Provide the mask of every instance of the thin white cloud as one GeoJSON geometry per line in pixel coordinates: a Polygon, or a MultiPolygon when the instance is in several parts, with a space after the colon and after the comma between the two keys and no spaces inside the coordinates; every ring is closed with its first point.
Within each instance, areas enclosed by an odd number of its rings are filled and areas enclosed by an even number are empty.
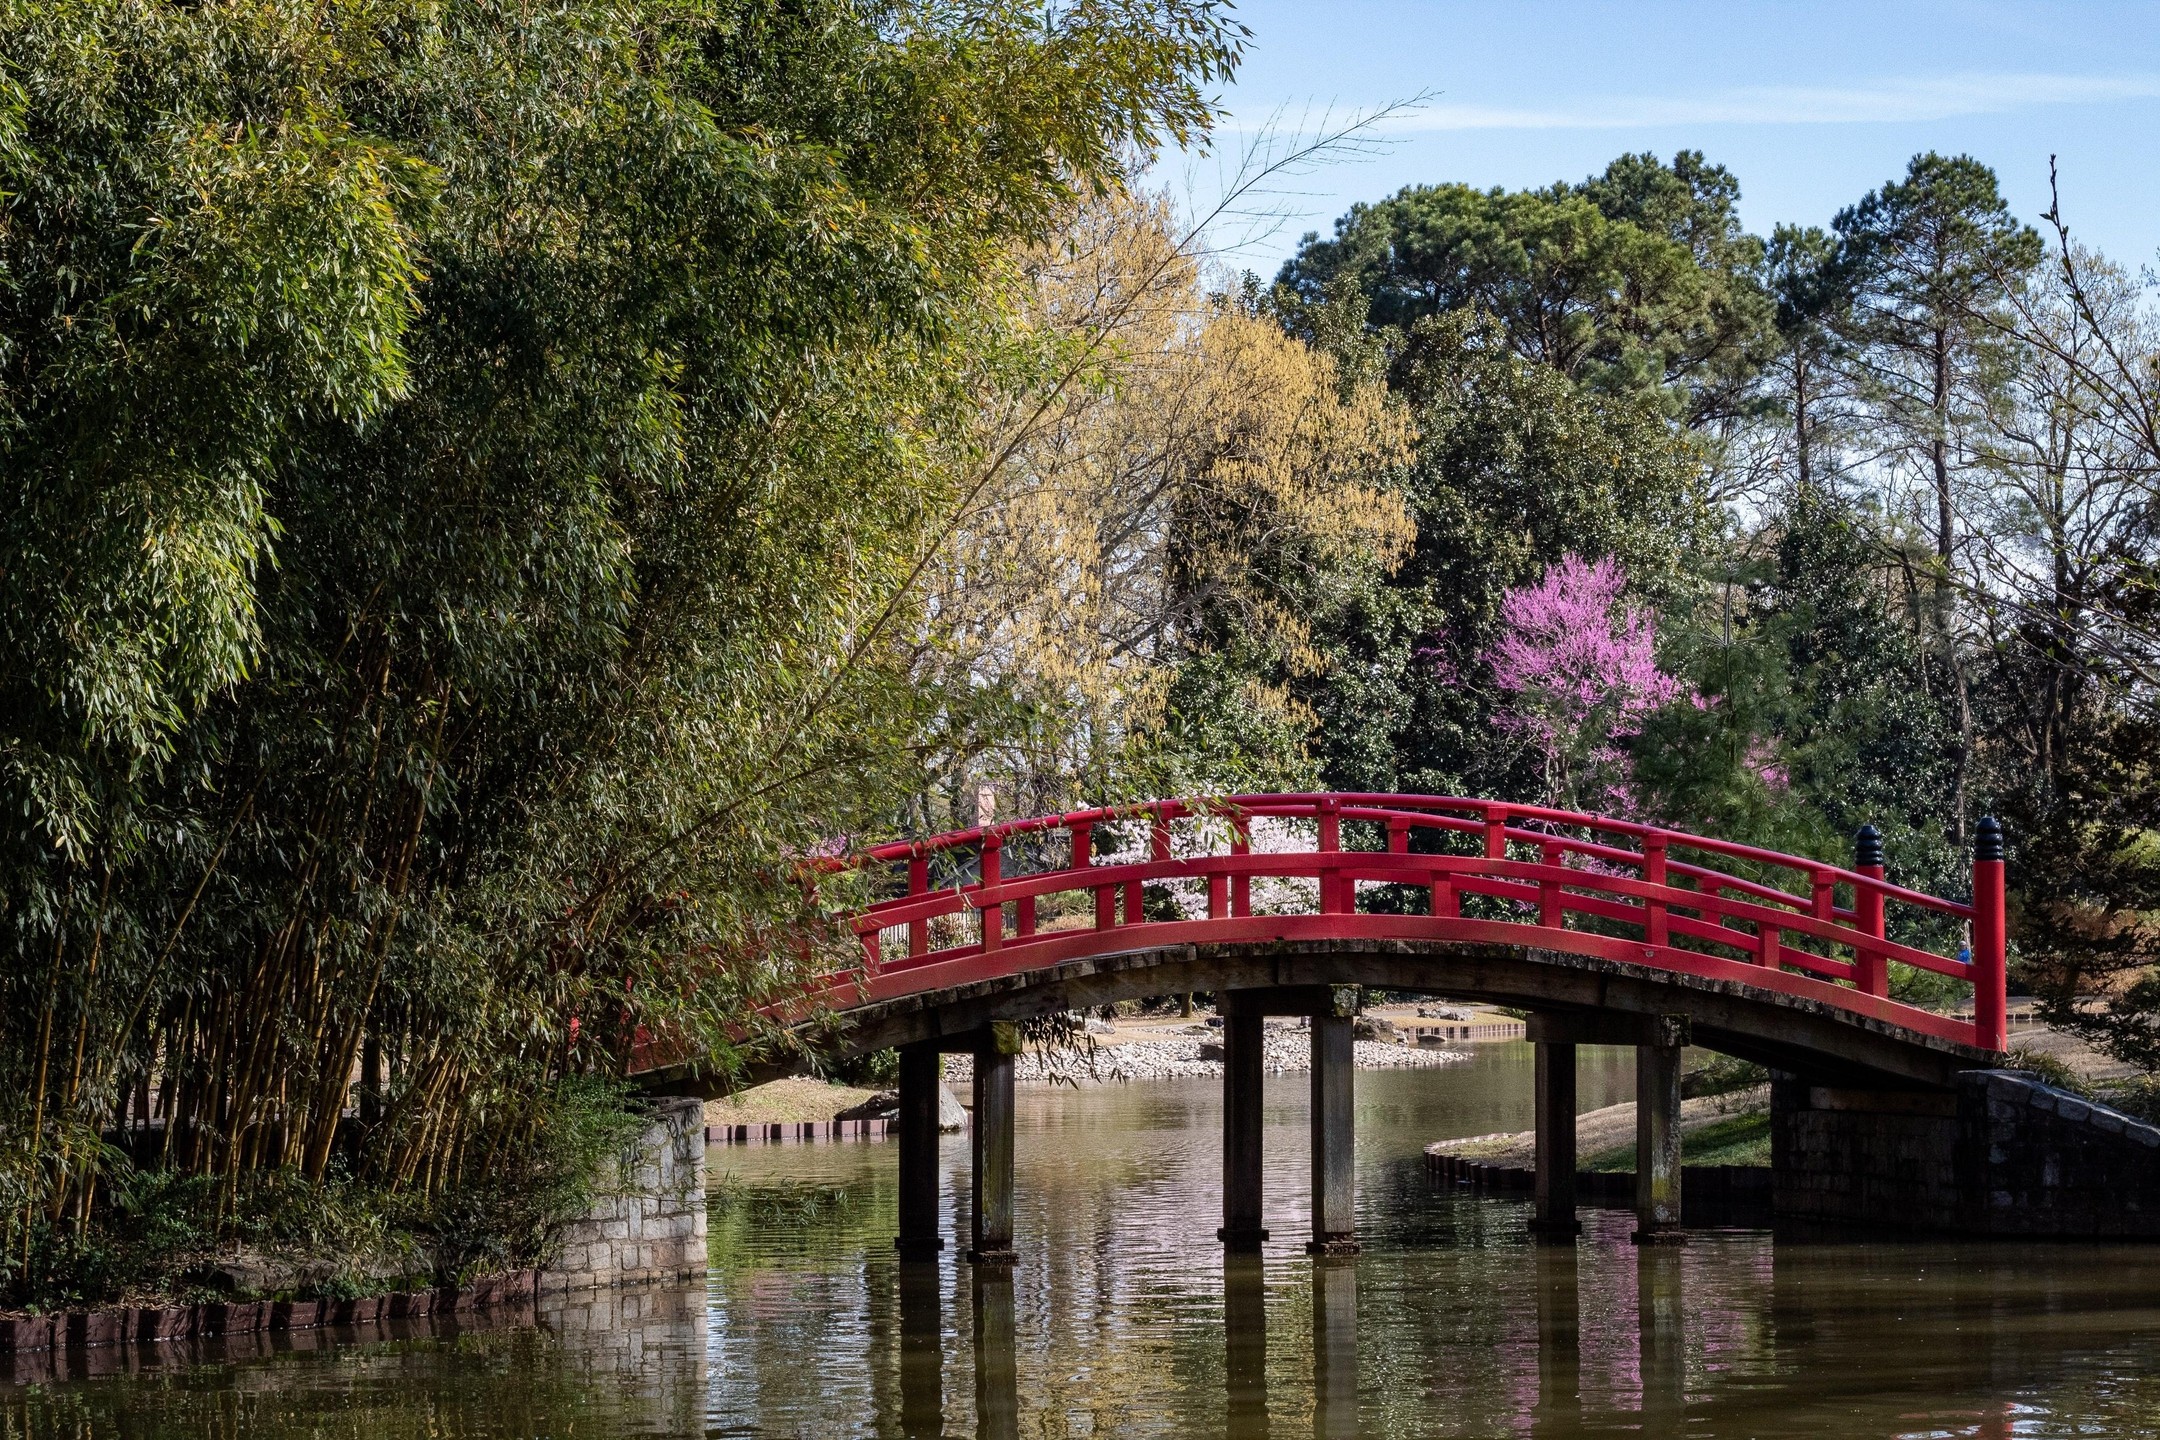
{"type": "Polygon", "coordinates": [[[2160,97],[2160,75],[1971,74],[1887,77],[1873,84],[1833,87],[1743,87],[1690,95],[1656,96],[1583,96],[1562,107],[1528,108],[1435,101],[1383,124],[1381,132],[1393,136],[1477,130],[1632,129],[1657,126],[1719,124],[1790,125],[1909,122],[2008,112],[2060,104],[2092,104],[2160,97]]]}

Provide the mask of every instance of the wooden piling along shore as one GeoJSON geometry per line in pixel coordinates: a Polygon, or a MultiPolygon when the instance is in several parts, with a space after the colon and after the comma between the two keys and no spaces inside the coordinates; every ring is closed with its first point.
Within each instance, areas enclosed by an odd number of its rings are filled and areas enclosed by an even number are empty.
{"type": "Polygon", "coordinates": [[[116,1307],[80,1312],[0,1318],[0,1355],[125,1345],[151,1345],[182,1340],[373,1324],[435,1315],[468,1314],[533,1303],[541,1272],[527,1269],[486,1277],[463,1287],[439,1287],[354,1299],[250,1300],[167,1307],[116,1307]]]}
{"type": "Polygon", "coordinates": [[[706,1126],[707,1145],[832,1141],[888,1138],[893,1132],[893,1117],[826,1121],[750,1122],[706,1126]]]}

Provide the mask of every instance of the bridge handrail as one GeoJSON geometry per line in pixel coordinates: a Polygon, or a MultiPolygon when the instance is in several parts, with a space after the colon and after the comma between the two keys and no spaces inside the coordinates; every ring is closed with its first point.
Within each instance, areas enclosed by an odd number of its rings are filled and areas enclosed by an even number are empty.
{"type": "Polygon", "coordinates": [[[1317,880],[1320,915],[1356,917],[1358,883],[1424,886],[1432,899],[1423,930],[1487,930],[1495,922],[1463,915],[1463,893],[1499,898],[1530,912],[1547,948],[1611,951],[1612,936],[1568,925],[1569,917],[1639,930],[1641,959],[1670,968],[1702,970],[1715,958],[1702,945],[1739,953],[1758,978],[1794,970],[1836,986],[1850,1006],[1940,1030],[1942,1017],[1889,999],[1887,965],[1893,961],[1965,981],[1975,988],[1971,1043],[2000,1051],[2005,1024],[2000,830],[1985,820],[1974,866],[1974,903],[1941,898],[1888,883],[1877,864],[1857,869],[1636,822],[1546,807],[1468,798],[1352,792],[1256,795],[1147,801],[997,823],[918,840],[893,842],[815,867],[829,872],[907,862],[908,893],[872,902],[852,918],[873,974],[911,969],[938,959],[1037,943],[1077,927],[1037,929],[1036,902],[1045,895],[1091,890],[1097,931],[1165,924],[1143,915],[1142,890],[1152,882],[1187,880],[1205,884],[1210,922],[1252,917],[1250,883],[1259,877],[1317,880]],[[1971,926],[1970,959],[1946,957],[1888,938],[1884,916],[1889,902],[1926,910],[1971,926]],[[1015,838],[1061,831],[1072,837],[1070,863],[1007,878],[1001,852],[1015,838]],[[1317,823],[1315,849],[1251,851],[1251,822],[1268,817],[1317,823]],[[1093,853],[1095,826],[1147,821],[1146,858],[1101,864],[1093,853]],[[1190,818],[1228,821],[1230,854],[1174,854],[1171,825],[1190,818]],[[1675,849],[1792,873],[1806,888],[1803,894],[1672,856],[1675,849]],[[1482,854],[1409,850],[1409,836],[1422,828],[1482,838],[1482,854]],[[930,922],[968,911],[982,917],[974,942],[934,946],[930,922]],[[928,883],[931,857],[957,852],[975,859],[974,876],[933,890],[928,883]],[[1386,850],[1344,849],[1340,826],[1346,820],[1385,828],[1386,850]],[[886,960],[881,936],[904,929],[908,955],[886,960]],[[1017,909],[1017,935],[1005,937],[1007,905],[1017,909]],[[1788,947],[1788,933],[1832,953],[1788,947]],[[1515,858],[1516,849],[1535,849],[1537,860],[1515,858]],[[1849,906],[1836,903],[1841,886],[1853,896],[1849,906]]]}
{"type": "MultiPolygon", "coordinates": [[[[853,923],[859,933],[890,930],[903,925],[1081,889],[1110,889],[1158,880],[1221,877],[1313,878],[1312,851],[1242,856],[1201,856],[1093,867],[1078,884],[1081,872],[1070,869],[1036,872],[984,886],[978,883],[892,898],[867,908],[853,923]]],[[[1535,902],[1540,882],[1576,886],[1585,872],[1524,861],[1491,862],[1480,857],[1341,850],[1345,857],[1366,856],[1388,863],[1330,865],[1345,878],[1386,883],[1428,883],[1440,876],[1495,877],[1507,885],[1480,892],[1535,902]]],[[[1853,930],[1805,913],[1789,913],[1746,902],[1715,900],[1703,894],[1619,877],[1599,876],[1597,889],[1686,909],[1713,908],[1721,918],[1747,920],[1834,943],[1850,944],[1853,930]]],[[[1885,938],[1870,936],[1867,947],[1888,959],[1958,979],[1969,979],[1969,964],[1885,938]]],[[[1743,950],[1754,937],[1732,930],[1716,941],[1743,950]]],[[[1589,896],[1568,896],[1567,908],[1580,910],[1589,896]]]]}
{"type": "MultiPolygon", "coordinates": [[[[1882,878],[1822,861],[1631,821],[1526,804],[1462,798],[1356,792],[1313,792],[1134,802],[971,827],[917,840],[885,842],[846,860],[828,862],[830,868],[853,868],[867,862],[913,858],[978,846],[987,835],[1002,841],[1013,836],[1159,816],[1166,822],[1184,818],[1254,816],[1312,818],[1321,802],[1333,800],[1349,807],[1371,806],[1375,813],[1353,815],[1344,810],[1343,818],[1381,820],[1389,810],[1464,834],[1482,829],[1485,822],[1462,817],[1431,818],[1436,810],[1501,811],[1509,818],[1595,829],[1794,870],[1833,875],[1837,882],[1896,901],[1967,919],[1973,912],[1968,904],[1901,887],[1882,878]]],[[[1741,877],[1703,867],[1673,865],[1674,870],[1718,879],[1723,887],[1754,890],[1765,898],[1801,899],[1741,877]]],[[[1509,826],[1508,841],[1526,844],[1553,840],[1572,849],[1587,850],[1592,843],[1509,826]]],[[[1639,853],[1613,848],[1613,857],[1640,858],[1639,853]]]]}

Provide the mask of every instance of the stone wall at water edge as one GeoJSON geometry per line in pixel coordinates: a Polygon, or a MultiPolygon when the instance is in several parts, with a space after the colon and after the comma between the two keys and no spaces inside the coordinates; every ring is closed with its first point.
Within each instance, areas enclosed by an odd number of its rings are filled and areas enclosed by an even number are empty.
{"type": "Polygon", "coordinates": [[[1774,1202],[1778,1218],[1969,1234],[2160,1239],[2160,1129],[2044,1083],[2028,1072],[1968,1071],[1951,1094],[1830,1088],[1779,1075],[1772,1084],[1774,1202]]]}
{"type": "Polygon", "coordinates": [[[664,1280],[704,1273],[707,1263],[706,1133],[703,1101],[676,1097],[660,1101],[653,1120],[621,1167],[618,1183],[598,1200],[590,1213],[566,1227],[556,1260],[539,1274],[539,1290],[544,1294],[664,1280]]]}

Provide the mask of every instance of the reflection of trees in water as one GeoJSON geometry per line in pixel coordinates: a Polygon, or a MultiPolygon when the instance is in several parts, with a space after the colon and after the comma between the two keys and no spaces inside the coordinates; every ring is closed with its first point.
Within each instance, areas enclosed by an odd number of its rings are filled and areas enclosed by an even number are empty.
{"type": "MultiPolygon", "coordinates": [[[[1324,1272],[1284,1247],[1231,1274],[1212,1238],[1219,1212],[1220,1122],[1215,1086],[1140,1085],[1067,1092],[1023,1106],[1018,1185],[1020,1258],[1008,1287],[989,1291],[949,1252],[940,1266],[937,1381],[945,1435],[1252,1437],[1342,1433],[1446,1437],[1686,1432],[1706,1436],[1981,1434],[2016,1396],[2092,1433],[2147,1434],[2160,1406],[2160,1318],[2142,1296],[2160,1293],[2160,1251],[1814,1244],[1760,1234],[1695,1234],[1683,1248],[1643,1250],[1627,1244],[1631,1214],[1587,1209],[1582,1244],[1554,1251],[1527,1245],[1520,1202],[1434,1194],[1416,1163],[1367,1162],[1360,1177],[1366,1255],[1324,1272]]],[[[722,1247],[713,1369],[715,1419],[757,1434],[903,1434],[900,1294],[889,1188],[794,1227],[744,1223],[722,1247]]],[[[1304,1233],[1304,1083],[1278,1085],[1268,1100],[1270,1219],[1284,1235],[1304,1233]]],[[[1446,1077],[1450,1120],[1470,1132],[1520,1126],[1500,1100],[1528,1089],[1505,1046],[1446,1077]]],[[[890,1158],[879,1148],[811,1147],[769,1155],[761,1172],[887,1186],[890,1158]]],[[[1391,1127],[1432,1124],[1411,1110],[1427,1092],[1361,1074],[1361,1138],[1387,1145],[1391,1127]]],[[[943,1163],[948,1239],[966,1222],[965,1141],[951,1141],[943,1163]]]]}
{"type": "MultiPolygon", "coordinates": [[[[1040,1270],[1015,1282],[954,1273],[895,1298],[924,1307],[912,1331],[936,1337],[933,1372],[908,1371],[909,1320],[901,1319],[901,1381],[919,1387],[879,1434],[940,1434],[926,1405],[942,1405],[942,1434],[1303,1436],[1527,1434],[1559,1440],[1617,1432],[1722,1436],[2008,1435],[2020,1404],[2039,1403],[2064,1423],[2141,1434],[2160,1392],[2148,1295],[2155,1262],[2144,1258],[2115,1285],[2092,1286],[2099,1253],[2057,1249],[2026,1256],[1943,1247],[1774,1245],[1767,1235],[1698,1236],[1690,1247],[1631,1247],[1625,1212],[1594,1213],[1582,1246],[1533,1247],[1511,1238],[1454,1253],[1370,1253],[1355,1262],[1228,1256],[1216,1262],[1214,1294],[1193,1283],[1122,1309],[1093,1306],[1065,1319],[1040,1270]],[[2124,1316],[2133,1308],[2144,1336],[2125,1345],[2124,1316]],[[2092,1352],[2114,1352],[2118,1366],[2088,1368],[2092,1352]]],[[[1101,1294],[1101,1270],[1122,1268],[1112,1246],[1074,1247],[1060,1262],[1081,1294],[1101,1294]]],[[[1467,1207],[1518,1212],[1504,1202],[1464,1201],[1467,1207]]]]}
{"type": "MultiPolygon", "coordinates": [[[[186,1372],[0,1392],[0,1440],[58,1435],[445,1436],[725,1432],[758,1435],[1235,1437],[1355,1434],[1447,1437],[1685,1432],[1696,1436],[2007,1435],[2012,1403],[2035,1407],[2041,1433],[2147,1434],[2160,1401],[2160,1252],[2136,1249],[1821,1243],[1794,1236],[1697,1234],[1681,1249],[1636,1249],[1628,1212],[1587,1210],[1580,1246],[1530,1247],[1520,1202],[1434,1193],[1415,1165],[1365,1167],[1367,1253],[1322,1267],[1286,1248],[1228,1269],[1212,1238],[1219,1201],[1218,1120],[1199,1087],[1131,1087],[1089,1092],[1069,1128],[1039,1133],[1020,1148],[1021,1260],[1003,1281],[947,1257],[906,1284],[894,1249],[890,1147],[820,1146],[733,1155],[731,1168],[793,1181],[738,1185],[713,1213],[716,1282],[649,1316],[636,1292],[586,1316],[557,1307],[552,1333],[499,1331],[306,1355],[325,1336],[260,1337],[294,1352],[186,1372]]],[[[1277,1224],[1302,1234],[1302,1082],[1289,1083],[1269,1137],[1277,1224]]],[[[948,1237],[965,1216],[965,1141],[955,1137],[942,1162],[948,1237]]]]}

